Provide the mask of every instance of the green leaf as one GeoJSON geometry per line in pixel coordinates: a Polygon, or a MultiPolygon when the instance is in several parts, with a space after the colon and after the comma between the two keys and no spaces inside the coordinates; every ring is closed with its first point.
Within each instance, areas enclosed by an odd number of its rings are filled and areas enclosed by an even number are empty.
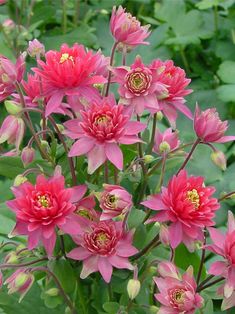
{"type": "Polygon", "coordinates": [[[217,92],[219,99],[220,99],[225,102],[235,102],[235,84],[229,84],[227,85],[223,85],[217,88],[217,92]]]}
{"type": "Polygon", "coordinates": [[[224,61],[220,66],[218,71],[217,72],[217,73],[223,82],[228,83],[235,83],[235,62],[233,61],[224,61]]]}
{"type": "Polygon", "coordinates": [[[19,174],[23,172],[24,168],[21,160],[20,157],[6,157],[2,156],[1,158],[0,156],[0,175],[4,176],[8,178],[13,179],[19,174]]]}
{"type": "Polygon", "coordinates": [[[14,215],[10,210],[5,204],[0,204],[0,233],[3,234],[8,235],[13,228],[15,224],[15,220],[14,215]]]}
{"type": "Polygon", "coordinates": [[[108,302],[104,303],[103,307],[106,312],[110,314],[116,314],[118,312],[119,308],[119,304],[115,302],[108,302]]]}
{"type": "Polygon", "coordinates": [[[203,1],[198,1],[200,2],[196,3],[196,7],[200,10],[205,10],[211,8],[215,6],[219,6],[217,5],[222,1],[220,0],[201,0],[203,1]]]}
{"type": "Polygon", "coordinates": [[[146,214],[145,212],[139,209],[137,209],[133,207],[131,210],[131,211],[128,218],[128,225],[130,229],[135,228],[140,225],[143,221],[146,214]]]}

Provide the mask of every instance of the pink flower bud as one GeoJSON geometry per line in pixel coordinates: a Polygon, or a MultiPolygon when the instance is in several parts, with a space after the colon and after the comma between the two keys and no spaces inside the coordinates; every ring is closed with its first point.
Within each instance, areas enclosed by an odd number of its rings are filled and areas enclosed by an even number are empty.
{"type": "Polygon", "coordinates": [[[35,150],[31,147],[27,147],[29,146],[25,147],[22,151],[21,158],[24,165],[25,166],[26,166],[32,162],[34,160],[35,156],[35,150]]]}
{"type": "Polygon", "coordinates": [[[160,225],[159,237],[162,244],[169,246],[170,241],[169,240],[169,231],[167,226],[163,224],[160,225]]]}
{"type": "Polygon", "coordinates": [[[0,129],[0,144],[5,142],[6,141],[10,144],[15,144],[17,151],[23,139],[25,130],[25,126],[24,122],[22,118],[11,115],[9,115],[4,120],[0,129]]]}
{"type": "Polygon", "coordinates": [[[30,272],[25,269],[19,269],[13,273],[5,282],[6,285],[7,283],[8,293],[9,294],[11,294],[16,292],[20,293],[20,297],[19,302],[20,302],[31,287],[34,281],[34,276],[30,272]]]}
{"type": "Polygon", "coordinates": [[[211,153],[211,159],[215,165],[219,167],[220,169],[224,171],[226,170],[227,162],[225,154],[221,151],[215,151],[211,153]]]}
{"type": "Polygon", "coordinates": [[[45,55],[45,48],[43,44],[36,39],[32,40],[34,41],[29,41],[28,49],[27,50],[28,54],[32,57],[36,57],[36,59],[40,59],[40,57],[45,55]]]}

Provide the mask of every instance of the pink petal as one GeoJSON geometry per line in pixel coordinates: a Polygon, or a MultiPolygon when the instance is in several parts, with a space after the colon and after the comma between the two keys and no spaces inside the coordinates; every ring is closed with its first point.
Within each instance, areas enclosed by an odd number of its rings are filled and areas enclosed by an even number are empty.
{"type": "Polygon", "coordinates": [[[110,161],[112,163],[120,170],[124,169],[123,168],[123,155],[121,150],[117,143],[106,143],[105,148],[105,152],[107,157],[110,161]]]}
{"type": "Polygon", "coordinates": [[[31,250],[35,248],[36,247],[37,247],[39,241],[41,236],[41,230],[36,230],[38,231],[31,232],[29,233],[28,240],[28,249],[31,250]]]}
{"type": "Polygon", "coordinates": [[[82,247],[77,247],[79,248],[76,248],[71,251],[67,254],[67,258],[68,257],[75,260],[82,260],[86,259],[91,256],[92,253],[82,247]]]}
{"type": "Polygon", "coordinates": [[[143,202],[141,202],[141,204],[153,210],[164,210],[168,209],[162,201],[161,196],[160,194],[155,194],[157,195],[153,195],[149,196],[147,200],[143,202]]]}
{"type": "Polygon", "coordinates": [[[73,192],[72,196],[70,200],[70,202],[74,203],[79,201],[84,195],[86,193],[87,187],[86,185],[78,185],[80,186],[76,186],[72,188],[71,188],[73,192]]]}
{"type": "Polygon", "coordinates": [[[62,102],[63,96],[63,92],[57,92],[57,93],[50,97],[49,101],[47,102],[45,116],[46,114],[46,118],[47,117],[52,113],[56,111],[61,104],[62,102]]]}
{"type": "Polygon", "coordinates": [[[127,258],[117,256],[113,255],[108,258],[109,262],[115,267],[120,269],[124,269],[126,268],[131,270],[135,269],[134,268],[128,260],[127,258]]]}
{"type": "Polygon", "coordinates": [[[70,214],[70,215],[66,217],[66,222],[63,224],[58,224],[58,226],[63,232],[67,234],[74,235],[79,234],[80,229],[81,229],[79,224],[76,219],[76,215],[74,214],[70,214]]]}
{"type": "Polygon", "coordinates": [[[97,169],[104,163],[106,159],[105,150],[103,145],[96,145],[90,152],[89,150],[88,157],[88,173],[91,174],[97,169]]]}
{"type": "Polygon", "coordinates": [[[235,219],[233,213],[230,211],[228,211],[228,232],[231,233],[235,230],[235,219]]]}
{"type": "Polygon", "coordinates": [[[173,222],[169,228],[169,240],[172,247],[174,249],[181,243],[182,239],[182,226],[180,222],[175,222],[174,224],[173,222]]]}
{"type": "Polygon", "coordinates": [[[137,249],[130,244],[127,244],[121,243],[121,245],[119,245],[116,247],[116,251],[119,256],[124,257],[128,257],[133,255],[137,253],[138,251],[137,249]]]}
{"type": "Polygon", "coordinates": [[[220,276],[221,275],[225,272],[226,268],[226,263],[222,261],[217,261],[213,263],[212,264],[209,269],[208,273],[216,276],[220,276]]]}
{"type": "Polygon", "coordinates": [[[48,255],[50,257],[52,256],[56,241],[56,233],[54,232],[49,239],[47,239],[43,237],[42,240],[43,244],[48,255]]]}
{"type": "Polygon", "coordinates": [[[225,235],[224,235],[219,231],[217,229],[210,227],[208,227],[208,229],[210,236],[212,240],[215,244],[217,246],[221,249],[223,249],[224,244],[225,240],[225,235]]]}
{"type": "Polygon", "coordinates": [[[113,268],[111,264],[109,262],[107,257],[99,257],[98,264],[98,269],[102,276],[105,281],[105,282],[109,283],[111,279],[113,268]]]}
{"type": "Polygon", "coordinates": [[[144,130],[146,127],[146,125],[140,122],[136,121],[130,121],[126,124],[125,129],[125,134],[127,135],[131,135],[135,134],[136,135],[140,132],[144,130]]]}
{"type": "Polygon", "coordinates": [[[92,255],[83,261],[83,267],[80,276],[81,279],[84,279],[92,273],[98,271],[98,256],[94,255],[92,255]]]}
{"type": "Polygon", "coordinates": [[[223,137],[216,141],[214,142],[219,143],[223,143],[233,141],[235,141],[235,136],[223,136],[223,137]]]}
{"type": "Polygon", "coordinates": [[[94,146],[94,140],[85,137],[77,140],[72,146],[69,152],[68,156],[70,157],[83,155],[88,153],[94,146]]]}

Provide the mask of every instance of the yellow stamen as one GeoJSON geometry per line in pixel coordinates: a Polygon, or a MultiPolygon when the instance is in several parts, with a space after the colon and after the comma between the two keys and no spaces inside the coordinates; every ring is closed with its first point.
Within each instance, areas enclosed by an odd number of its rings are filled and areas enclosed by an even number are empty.
{"type": "Polygon", "coordinates": [[[64,62],[69,60],[73,62],[74,64],[74,58],[67,53],[63,53],[61,56],[60,61],[60,63],[64,63],[64,62]]]}
{"type": "Polygon", "coordinates": [[[45,208],[49,207],[49,203],[48,198],[44,195],[42,196],[38,196],[38,201],[40,202],[41,206],[45,208]]]}
{"type": "Polygon", "coordinates": [[[194,205],[195,209],[199,209],[198,208],[200,205],[200,198],[198,193],[196,189],[193,189],[187,192],[187,199],[194,205]]]}

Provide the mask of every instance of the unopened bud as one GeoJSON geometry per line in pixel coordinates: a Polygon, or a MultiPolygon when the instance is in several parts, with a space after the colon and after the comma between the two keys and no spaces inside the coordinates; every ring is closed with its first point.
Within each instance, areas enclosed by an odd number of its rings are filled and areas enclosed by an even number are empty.
{"type": "Polygon", "coordinates": [[[50,148],[49,143],[45,140],[41,140],[40,142],[43,150],[44,150],[48,152],[50,151],[50,148]]]}
{"type": "Polygon", "coordinates": [[[161,111],[159,111],[156,113],[157,121],[161,121],[163,119],[163,115],[161,111]]]}
{"type": "Polygon", "coordinates": [[[20,275],[19,273],[15,279],[15,287],[18,288],[19,288],[25,284],[28,279],[28,275],[25,273],[20,273],[20,275]]]}
{"type": "Polygon", "coordinates": [[[64,127],[62,124],[56,124],[56,125],[61,133],[63,132],[65,128],[64,127]]]}
{"type": "Polygon", "coordinates": [[[24,165],[25,166],[26,166],[32,162],[34,160],[35,156],[35,150],[31,147],[26,146],[22,151],[21,156],[22,161],[24,165]]]}
{"type": "Polygon", "coordinates": [[[164,141],[159,145],[159,149],[160,153],[166,153],[170,152],[171,149],[169,144],[167,143],[169,142],[164,141]]]}
{"type": "Polygon", "coordinates": [[[154,161],[155,158],[151,155],[145,155],[143,158],[144,162],[147,164],[148,164],[154,161]]]}
{"type": "Polygon", "coordinates": [[[57,288],[52,288],[44,292],[48,295],[51,296],[55,296],[59,295],[59,289],[57,288]]]}
{"type": "Polygon", "coordinates": [[[29,41],[28,49],[27,50],[28,54],[32,57],[36,57],[38,59],[42,56],[46,55],[45,54],[45,48],[43,44],[36,39],[32,40],[34,41],[29,41]]]}
{"type": "Polygon", "coordinates": [[[17,264],[18,262],[18,257],[16,253],[16,252],[13,251],[6,255],[5,260],[4,258],[5,263],[10,264],[17,264]]]}
{"type": "Polygon", "coordinates": [[[227,163],[225,155],[222,151],[213,151],[211,154],[211,159],[214,164],[222,170],[225,171],[226,169],[226,165],[227,163]]]}
{"type": "Polygon", "coordinates": [[[128,295],[131,300],[135,299],[135,298],[138,294],[140,290],[141,285],[139,280],[135,279],[131,279],[128,281],[127,288],[128,295]]]}
{"type": "Polygon", "coordinates": [[[10,100],[6,100],[4,103],[5,107],[7,111],[10,115],[18,115],[22,110],[22,106],[19,104],[15,102],[10,100]]]}
{"type": "Polygon", "coordinates": [[[159,310],[160,309],[156,306],[152,305],[151,307],[150,305],[149,312],[149,313],[153,314],[157,314],[159,310]]]}
{"type": "Polygon", "coordinates": [[[27,181],[27,178],[21,174],[19,175],[17,175],[14,181],[13,186],[17,187],[18,186],[22,184],[27,181]]]}

